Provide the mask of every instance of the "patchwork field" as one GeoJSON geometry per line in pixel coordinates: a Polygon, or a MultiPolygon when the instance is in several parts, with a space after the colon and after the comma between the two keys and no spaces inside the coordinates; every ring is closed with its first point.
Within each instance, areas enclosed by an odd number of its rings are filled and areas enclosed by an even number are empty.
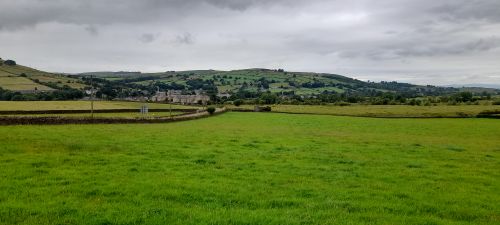
{"type": "Polygon", "coordinates": [[[496,224],[500,223],[500,120],[488,119],[391,119],[255,113],[239,113],[233,112],[205,119],[167,124],[23,126],[0,126],[0,224],[496,224]]]}
{"type": "Polygon", "coordinates": [[[36,90],[41,91],[53,90],[52,88],[36,83],[29,79],[24,77],[10,76],[0,76],[0,87],[8,90],[17,91],[32,91],[36,90]]]}
{"type": "Polygon", "coordinates": [[[82,89],[86,86],[77,79],[73,77],[70,77],[58,74],[50,73],[38,70],[20,65],[10,66],[3,64],[1,59],[0,62],[0,88],[15,91],[31,91],[35,89],[35,87],[39,90],[53,90],[53,89],[44,85],[37,83],[42,82],[46,83],[51,82],[58,87],[62,87],[66,85],[76,89],[82,89]]]}
{"type": "MultiPolygon", "coordinates": [[[[0,101],[0,111],[4,111],[9,110],[9,111],[18,110],[30,111],[31,110],[89,110],[91,102],[89,101],[0,101]]],[[[101,109],[137,109],[139,110],[144,103],[139,102],[113,101],[94,101],[94,109],[98,110],[101,109]]],[[[146,103],[150,109],[169,109],[170,105],[169,104],[153,103],[146,103]]],[[[198,107],[192,106],[176,105],[172,105],[173,108],[180,109],[185,109],[196,108],[198,107]]]]}

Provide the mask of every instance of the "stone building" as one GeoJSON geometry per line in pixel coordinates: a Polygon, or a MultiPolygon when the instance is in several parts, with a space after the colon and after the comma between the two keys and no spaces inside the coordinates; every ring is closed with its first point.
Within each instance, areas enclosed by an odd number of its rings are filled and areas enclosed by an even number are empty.
{"type": "Polygon", "coordinates": [[[168,90],[167,92],[163,92],[157,91],[157,93],[152,97],[152,101],[161,102],[165,102],[165,101],[174,103],[183,104],[206,104],[210,100],[209,96],[205,94],[202,90],[197,90],[196,89],[195,94],[183,94],[182,90],[168,90]]]}

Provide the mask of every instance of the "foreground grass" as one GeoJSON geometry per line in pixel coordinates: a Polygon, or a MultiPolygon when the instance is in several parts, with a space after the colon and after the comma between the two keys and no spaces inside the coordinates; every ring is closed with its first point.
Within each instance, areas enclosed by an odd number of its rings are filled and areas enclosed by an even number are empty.
{"type": "MultiPolygon", "coordinates": [[[[90,101],[0,101],[0,111],[11,110],[27,110],[25,111],[34,110],[90,110],[90,101]]],[[[137,102],[115,101],[94,101],[94,109],[98,110],[101,109],[139,109],[145,103],[137,102]]],[[[148,107],[152,109],[168,109],[170,104],[155,103],[147,103],[148,107]]],[[[172,105],[173,108],[179,108],[183,109],[188,108],[197,108],[193,106],[172,105]]]]}
{"type": "Polygon", "coordinates": [[[227,113],[220,116],[199,120],[167,124],[131,125],[3,126],[0,130],[0,224],[498,224],[500,220],[500,149],[500,120],[484,119],[387,119],[253,113],[227,113]]]}
{"type": "MultiPolygon", "coordinates": [[[[417,118],[426,117],[471,117],[475,116],[479,113],[485,111],[496,110],[500,111],[500,105],[460,105],[452,106],[448,105],[428,106],[391,105],[358,105],[344,106],[322,105],[271,105],[272,111],[277,112],[295,113],[316,114],[330,115],[349,116],[378,117],[413,117],[417,118]]],[[[250,105],[235,107],[230,105],[230,108],[236,108],[253,109],[254,106],[250,105]]]]}

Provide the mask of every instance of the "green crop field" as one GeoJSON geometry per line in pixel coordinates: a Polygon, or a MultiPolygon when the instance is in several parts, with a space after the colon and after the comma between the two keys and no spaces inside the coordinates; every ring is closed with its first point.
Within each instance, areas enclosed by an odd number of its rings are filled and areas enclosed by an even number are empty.
{"type": "Polygon", "coordinates": [[[0,126],[0,224],[500,224],[500,119],[392,119],[280,114],[274,113],[229,113],[205,119],[164,124],[19,126],[0,126]]]}
{"type": "Polygon", "coordinates": [[[32,91],[37,90],[42,91],[53,90],[53,89],[43,85],[39,84],[38,84],[27,78],[14,76],[0,76],[0,87],[6,89],[16,91],[32,91]]]}
{"type": "MultiPolygon", "coordinates": [[[[38,110],[86,110],[90,109],[91,101],[0,101],[0,111],[25,110],[23,111],[38,110]]],[[[144,103],[138,102],[112,101],[94,101],[94,109],[135,109],[139,110],[144,103]]],[[[170,109],[170,104],[152,103],[146,103],[150,109],[170,109]]],[[[195,106],[172,105],[172,108],[179,109],[187,109],[198,108],[195,106]]]]}
{"type": "MultiPolygon", "coordinates": [[[[461,105],[451,106],[447,105],[427,106],[392,105],[355,105],[345,106],[323,105],[271,105],[272,111],[275,112],[294,113],[317,114],[329,115],[348,116],[381,117],[414,117],[418,118],[423,117],[471,117],[475,116],[479,113],[486,111],[500,111],[500,105],[461,105]]],[[[228,105],[229,108],[254,109],[254,105],[246,105],[237,107],[228,105]]]]}

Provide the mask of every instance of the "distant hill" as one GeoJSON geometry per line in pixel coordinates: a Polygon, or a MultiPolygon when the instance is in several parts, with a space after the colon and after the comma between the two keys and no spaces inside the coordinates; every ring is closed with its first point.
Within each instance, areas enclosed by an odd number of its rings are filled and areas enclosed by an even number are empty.
{"type": "Polygon", "coordinates": [[[89,87],[90,83],[89,76],[92,75],[96,78],[93,82],[98,90],[97,95],[109,98],[121,98],[143,96],[149,96],[159,89],[164,91],[169,89],[186,90],[205,89],[213,94],[220,93],[238,93],[241,98],[252,98],[261,93],[269,92],[283,95],[301,97],[312,97],[322,94],[336,94],[343,95],[345,99],[350,96],[367,97],[380,96],[387,93],[405,98],[413,98],[421,96],[437,96],[454,94],[463,91],[475,93],[483,93],[496,94],[500,93],[499,89],[476,87],[448,87],[416,85],[406,83],[390,82],[367,82],[336,74],[325,73],[297,72],[286,71],[282,69],[269,69],[257,68],[227,71],[209,70],[169,71],[153,73],[129,72],[125,71],[113,72],[94,72],[69,75],[46,72],[20,65],[13,61],[0,59],[0,88],[14,92],[29,93],[51,92],[55,90],[74,89],[83,90],[89,87]]]}
{"type": "Polygon", "coordinates": [[[462,84],[446,85],[446,87],[464,88],[487,88],[496,89],[500,89],[500,84],[490,84],[478,83],[474,83],[472,84],[462,84]]]}
{"type": "Polygon", "coordinates": [[[12,60],[6,60],[0,59],[0,88],[7,90],[25,93],[40,92],[48,92],[62,88],[66,85],[72,88],[78,89],[82,89],[86,86],[79,79],[75,77],[64,75],[51,73],[38,70],[17,64],[12,60]]]}
{"type": "Polygon", "coordinates": [[[216,86],[219,93],[233,93],[243,90],[251,92],[262,92],[269,91],[275,93],[288,93],[292,92],[296,95],[308,96],[324,93],[357,93],[364,96],[372,96],[379,92],[390,92],[403,94],[407,96],[425,96],[434,95],[434,96],[459,92],[465,90],[478,93],[481,92],[496,93],[498,90],[487,88],[469,88],[465,89],[461,88],[416,85],[404,83],[390,82],[382,82],[378,83],[362,81],[336,74],[303,72],[295,72],[285,71],[281,69],[276,70],[257,68],[249,69],[227,71],[209,70],[175,71],[170,71],[155,73],[127,72],[122,71],[118,72],[96,72],[77,74],[80,76],[87,76],[91,75],[108,81],[125,85],[138,85],[146,87],[150,90],[154,90],[158,87],[162,89],[189,87],[195,85],[197,80],[216,86]]]}

